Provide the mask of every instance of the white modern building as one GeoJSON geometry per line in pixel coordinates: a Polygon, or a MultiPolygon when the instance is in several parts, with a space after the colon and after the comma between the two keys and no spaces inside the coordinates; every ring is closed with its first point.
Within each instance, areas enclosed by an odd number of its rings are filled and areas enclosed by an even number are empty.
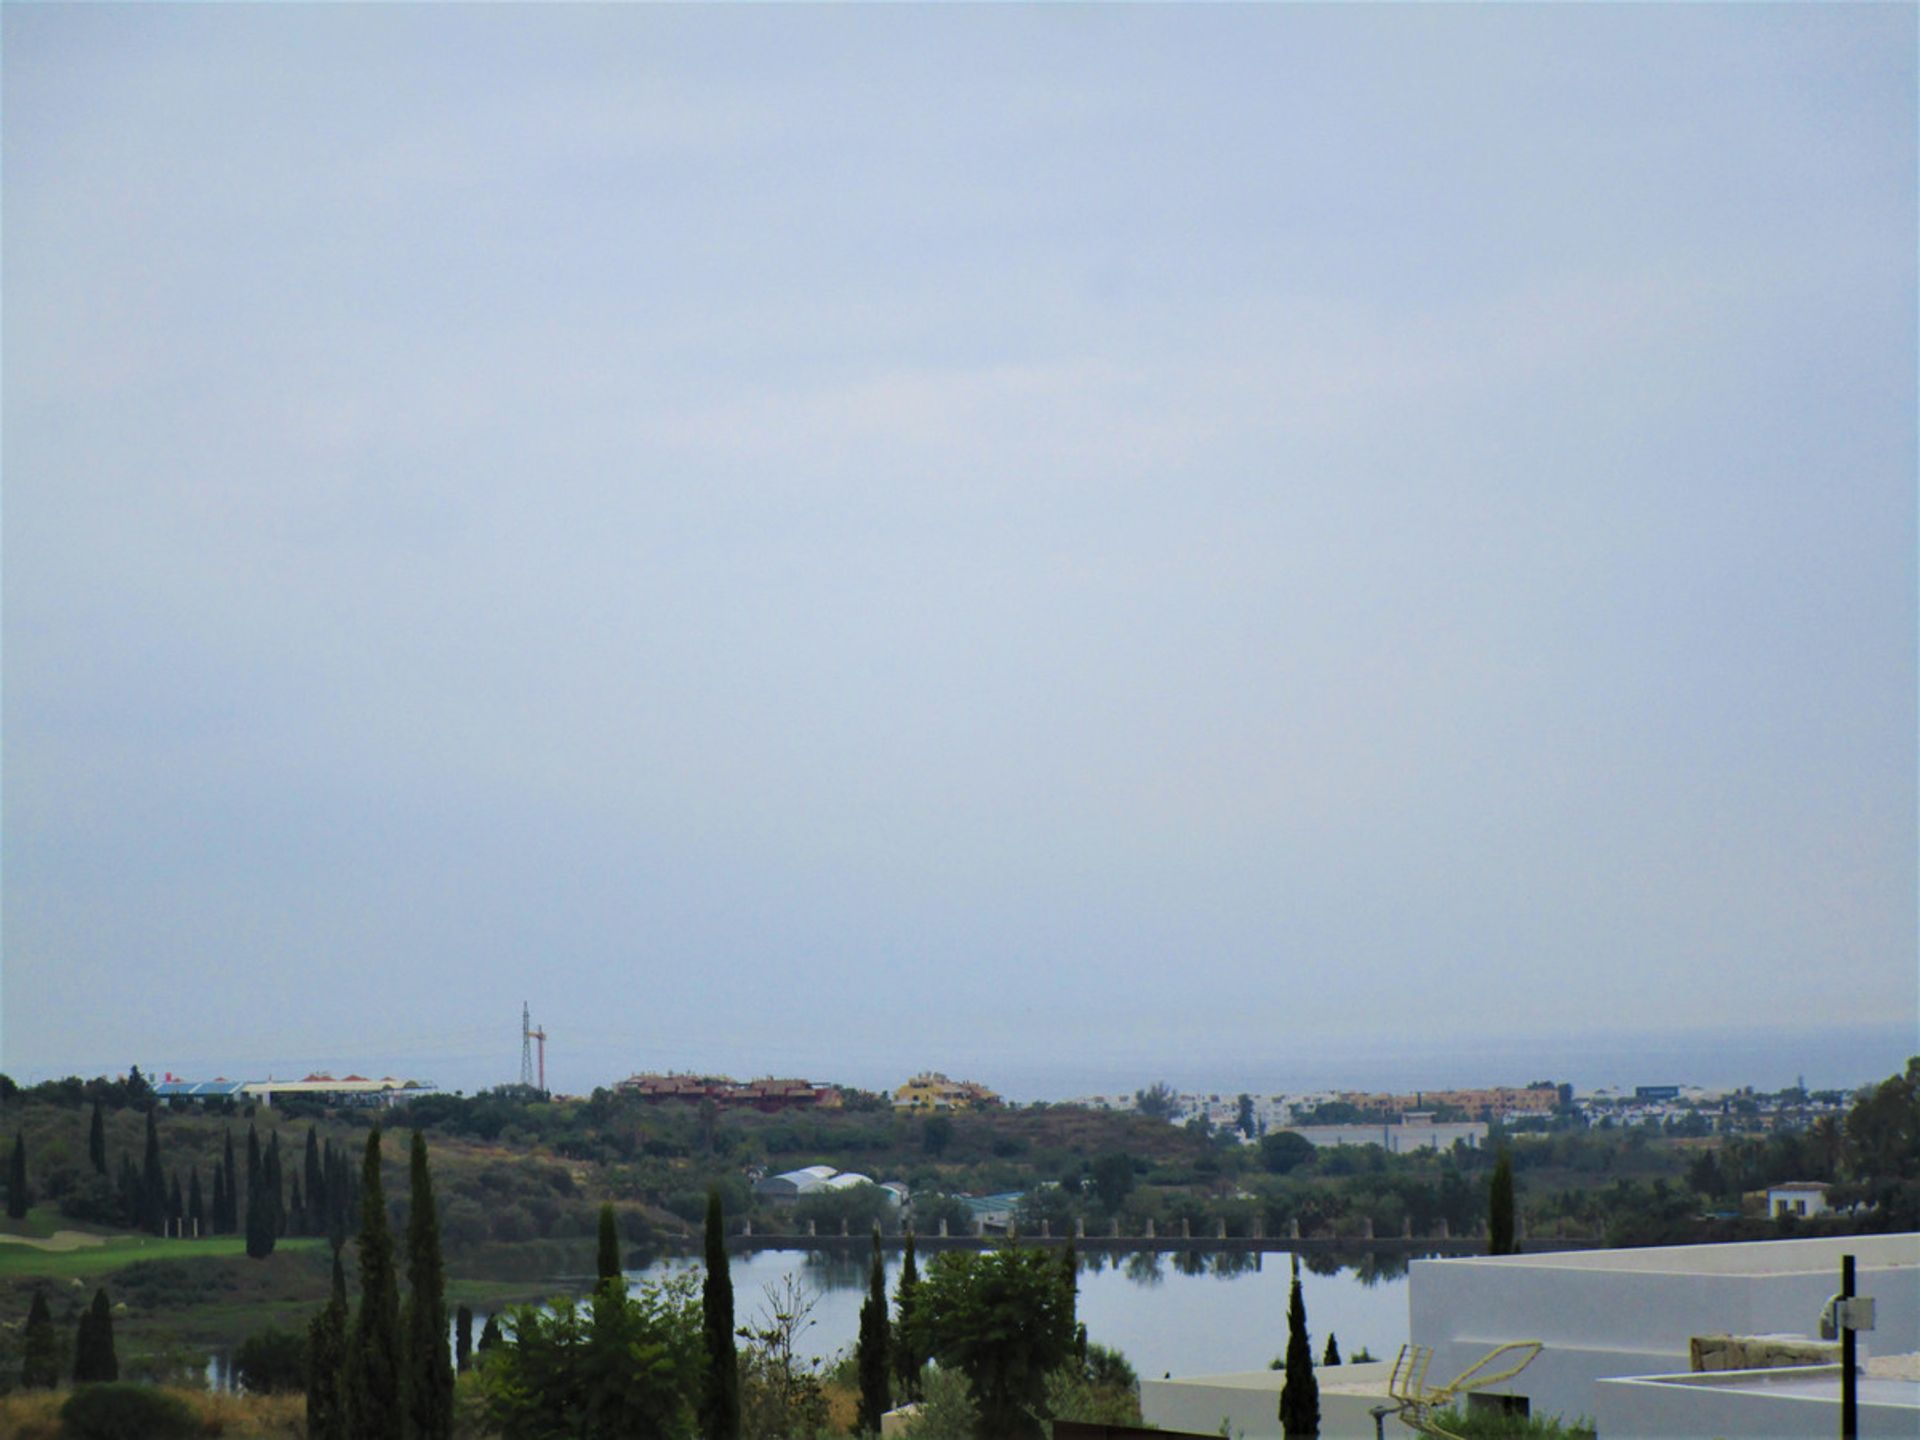
{"type": "MultiPolygon", "coordinates": [[[[810,1194],[843,1190],[876,1183],[870,1177],[854,1172],[839,1172],[832,1166],[816,1165],[766,1177],[756,1182],[754,1189],[756,1194],[776,1202],[789,1202],[810,1194]]],[[[907,1197],[908,1189],[905,1182],[891,1181],[880,1186],[889,1202],[897,1207],[907,1197]]]]}
{"type": "MultiPolygon", "coordinates": [[[[1683,1375],[1691,1369],[1690,1340],[1698,1335],[1814,1335],[1825,1303],[1839,1289],[1842,1255],[1856,1256],[1858,1293],[1876,1299],[1877,1328],[1860,1336],[1862,1356],[1908,1354],[1920,1349],[1920,1235],[1906,1234],[1413,1261],[1410,1273],[1410,1335],[1414,1343],[1433,1348],[1430,1377],[1441,1382],[1467,1369],[1496,1344],[1537,1339],[1545,1348],[1525,1371],[1491,1391],[1525,1400],[1530,1411],[1573,1417],[1597,1415],[1601,1380],[1683,1375]]],[[[1740,1426],[1723,1421],[1720,1433],[1734,1433],[1740,1426]]],[[[1709,1386],[1698,1393],[1734,1394],[1709,1386]]]]}
{"type": "Polygon", "coordinates": [[[1289,1126],[1285,1129],[1310,1141],[1316,1148],[1376,1145],[1390,1153],[1405,1153],[1422,1149],[1451,1149],[1456,1142],[1463,1142],[1472,1149],[1484,1146],[1489,1129],[1485,1122],[1435,1122],[1428,1113],[1414,1112],[1403,1116],[1399,1123],[1379,1123],[1336,1125],[1289,1126]]]}
{"type": "MultiPolygon", "coordinates": [[[[1719,1440],[1732,1435],[1747,1440],[1795,1440],[1834,1433],[1840,1404],[1841,1370],[1837,1364],[1609,1379],[1597,1382],[1596,1428],[1604,1440],[1719,1440]]],[[[1871,1361],[1856,1385],[1858,1434],[1866,1440],[1909,1440],[1920,1434],[1920,1378],[1913,1378],[1911,1365],[1885,1367],[1871,1361]]]]}
{"type": "Polygon", "coordinates": [[[776,1201],[791,1201],[802,1195],[826,1188],[828,1183],[838,1172],[833,1166],[815,1165],[769,1176],[757,1182],[754,1188],[757,1194],[776,1201]]]}

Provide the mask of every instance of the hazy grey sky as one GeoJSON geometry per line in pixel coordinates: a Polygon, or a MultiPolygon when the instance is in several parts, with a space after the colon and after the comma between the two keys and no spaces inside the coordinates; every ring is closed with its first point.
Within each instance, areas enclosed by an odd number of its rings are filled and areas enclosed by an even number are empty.
{"type": "Polygon", "coordinates": [[[512,1078],[523,997],[553,1033],[556,1082],[574,1089],[647,1065],[885,1079],[923,1063],[982,1075],[1039,1057],[1112,1064],[1121,1080],[1236,1058],[1619,1030],[1914,1022],[1916,1014],[1916,13],[1913,7],[7,7],[4,11],[4,1057],[10,1071],[438,1067],[450,1083],[512,1078]]]}

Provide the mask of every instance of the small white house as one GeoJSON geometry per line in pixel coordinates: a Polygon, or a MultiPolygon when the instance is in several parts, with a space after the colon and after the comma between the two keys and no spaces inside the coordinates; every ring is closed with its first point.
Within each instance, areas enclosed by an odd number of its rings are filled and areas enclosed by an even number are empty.
{"type": "Polygon", "coordinates": [[[1767,1213],[1773,1217],[1791,1216],[1802,1218],[1829,1213],[1830,1207],[1827,1201],[1828,1184],[1818,1182],[1783,1182],[1769,1187],[1767,1194],[1767,1213]]]}

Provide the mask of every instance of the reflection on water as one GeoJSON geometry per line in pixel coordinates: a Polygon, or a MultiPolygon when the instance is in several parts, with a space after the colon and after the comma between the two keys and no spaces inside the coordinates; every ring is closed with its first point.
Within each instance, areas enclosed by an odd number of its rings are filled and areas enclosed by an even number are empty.
{"type": "Polygon", "coordinates": [[[1135,1251],[1127,1256],[1124,1267],[1126,1278],[1134,1284],[1147,1287],[1158,1287],[1164,1283],[1165,1276],[1160,1251],[1135,1251]]]}
{"type": "MultiPolygon", "coordinates": [[[[1291,1261],[1286,1253],[1239,1250],[1108,1251],[1081,1250],[1078,1312],[1092,1339],[1123,1351],[1142,1375],[1219,1373],[1260,1369],[1284,1350],[1291,1261]]],[[[1302,1257],[1309,1330],[1317,1354],[1331,1331],[1348,1354],[1360,1347],[1391,1356],[1407,1338],[1406,1258],[1357,1251],[1302,1257]]],[[[857,1247],[844,1251],[752,1251],[733,1255],[730,1266],[738,1311],[748,1314],[765,1286],[791,1274],[820,1299],[807,1340],[825,1359],[854,1345],[867,1277],[869,1253],[857,1247]]],[[[629,1274],[633,1280],[654,1280],[700,1268],[699,1258],[682,1255],[629,1274]]],[[[891,1249],[885,1256],[887,1293],[897,1287],[901,1254],[891,1249]]],[[[923,1275],[940,1251],[918,1255],[923,1275]]]]}
{"type": "Polygon", "coordinates": [[[1210,1255],[1210,1270],[1215,1277],[1221,1279],[1231,1279],[1250,1272],[1257,1273],[1262,1270],[1263,1254],[1257,1251],[1216,1251],[1210,1255]]]}

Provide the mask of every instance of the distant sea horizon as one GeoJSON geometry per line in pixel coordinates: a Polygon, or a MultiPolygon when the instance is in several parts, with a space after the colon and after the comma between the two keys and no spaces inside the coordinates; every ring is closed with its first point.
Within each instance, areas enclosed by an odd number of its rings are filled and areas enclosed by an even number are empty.
{"type": "Polygon", "coordinates": [[[1070,1062],[1016,1062],[997,1068],[998,1087],[1011,1100],[1058,1100],[1129,1092],[1160,1079],[1186,1093],[1300,1093],[1331,1089],[1392,1091],[1521,1085],[1541,1080],[1572,1084],[1578,1093],[1658,1084],[1776,1091],[1803,1082],[1811,1090],[1850,1090],[1897,1074],[1920,1049],[1920,1035],[1911,1021],[1869,1026],[1832,1026],[1753,1030],[1722,1028],[1549,1037],[1470,1036],[1423,1038],[1416,1044],[1393,1045],[1374,1039],[1324,1040],[1291,1055],[1190,1057],[1158,1067],[1140,1063],[1126,1068],[1070,1062]]]}
{"type": "MultiPolygon", "coordinates": [[[[1300,1094],[1335,1089],[1396,1091],[1565,1082],[1579,1091],[1667,1084],[1775,1091],[1803,1081],[1811,1089],[1850,1090],[1900,1072],[1920,1045],[1915,1022],[1757,1029],[1704,1028],[1649,1032],[1597,1032],[1568,1036],[1503,1035],[1491,1017],[1487,1033],[1427,1036],[1405,1043],[1374,1037],[1277,1037],[1270,1054],[1170,1053],[1145,1036],[1122,1051],[1091,1055],[958,1054],[917,1046],[906,1036],[837,1060],[829,1047],[810,1057],[789,1053],[765,1064],[744,1048],[739,1056],[714,1056],[705,1066],[650,1064],[647,1055],[602,1043],[574,1047],[556,1030],[548,1053],[550,1086],[558,1093],[583,1094],[649,1068],[729,1074],[741,1079],[773,1074],[886,1091],[923,1069],[980,1081],[1017,1103],[1126,1095],[1158,1081],[1188,1093],[1300,1094]]],[[[517,1078],[517,1048],[512,1052],[323,1056],[248,1063],[228,1057],[135,1057],[144,1072],[207,1079],[295,1078],[311,1070],[426,1079],[445,1089],[473,1093],[517,1078]]],[[[123,1064],[34,1067],[14,1072],[26,1084],[70,1074],[125,1073],[123,1064]]]]}

